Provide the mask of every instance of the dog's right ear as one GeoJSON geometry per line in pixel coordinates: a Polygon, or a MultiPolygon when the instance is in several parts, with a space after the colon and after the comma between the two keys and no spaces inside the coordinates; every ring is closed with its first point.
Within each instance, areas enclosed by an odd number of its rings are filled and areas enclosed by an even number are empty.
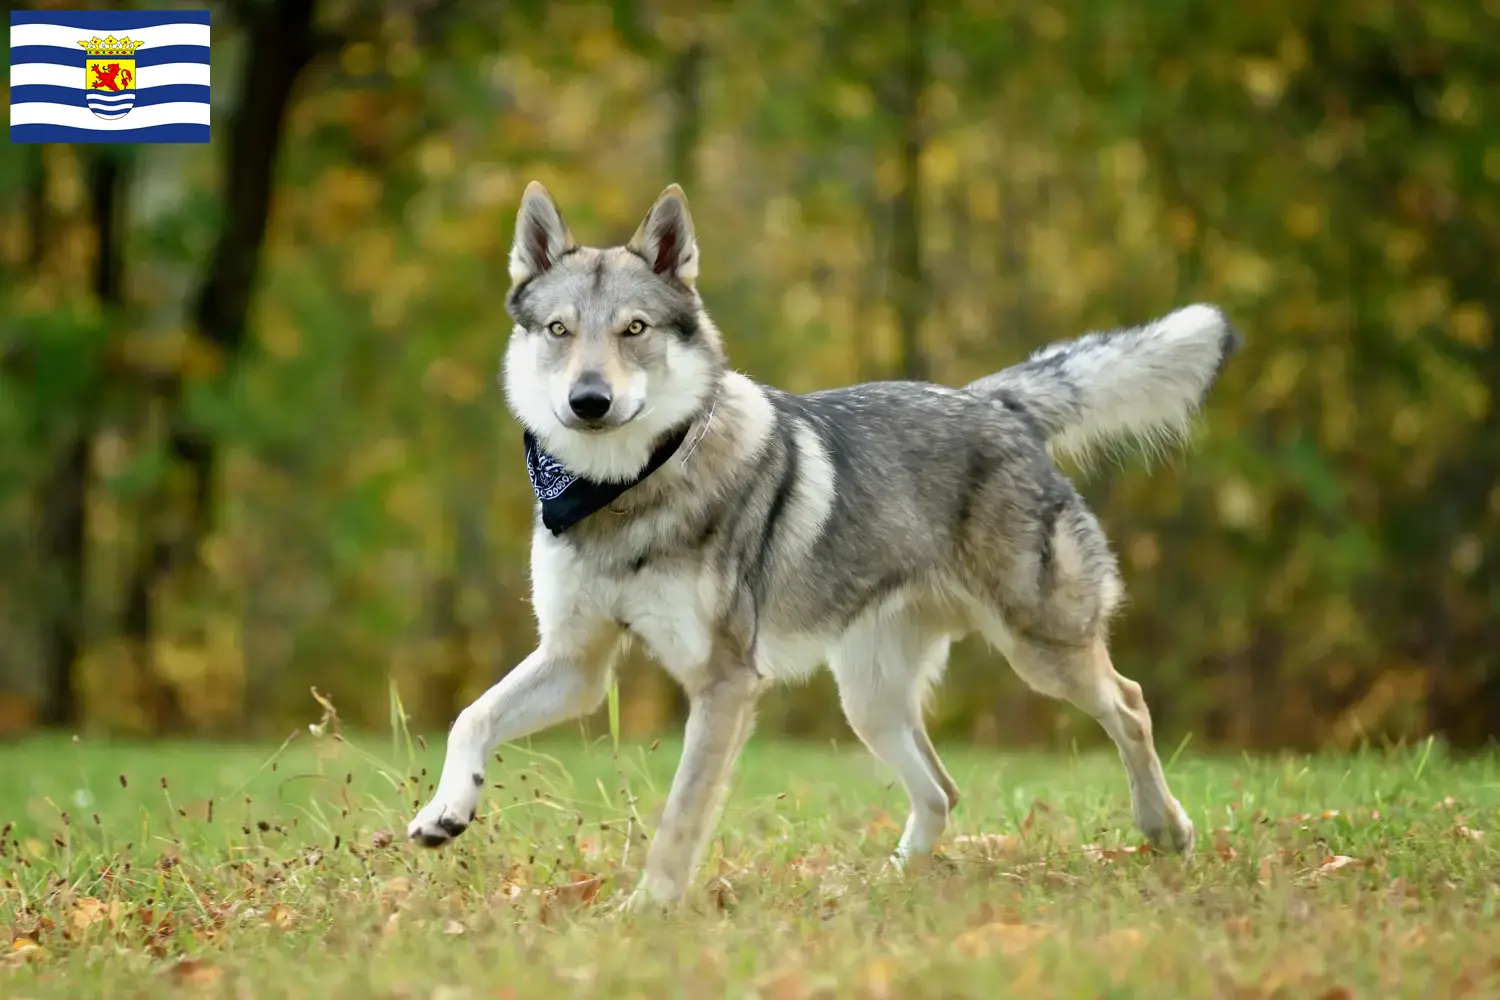
{"type": "Polygon", "coordinates": [[[531,181],[525,190],[518,213],[513,245],[509,261],[509,274],[514,285],[551,269],[560,256],[577,246],[561,214],[549,193],[539,182],[531,181]]]}

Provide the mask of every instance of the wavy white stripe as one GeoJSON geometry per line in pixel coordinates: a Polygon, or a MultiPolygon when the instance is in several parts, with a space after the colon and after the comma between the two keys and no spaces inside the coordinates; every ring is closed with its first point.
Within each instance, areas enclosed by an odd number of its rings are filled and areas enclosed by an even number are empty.
{"type": "Polygon", "coordinates": [[[47,124],[104,131],[147,127],[168,124],[209,124],[210,108],[207,103],[177,102],[133,108],[127,115],[115,120],[102,120],[86,108],[46,103],[26,103],[10,106],[10,125],[47,124]]]}
{"type": "Polygon", "coordinates": [[[103,38],[112,35],[146,43],[142,47],[159,47],[173,45],[190,45],[209,46],[210,25],[183,23],[120,31],[94,31],[63,26],[40,24],[13,25],[10,29],[10,43],[12,47],[28,45],[42,45],[82,51],[78,43],[96,36],[103,38]]]}
{"type": "Polygon", "coordinates": [[[136,96],[134,93],[112,94],[114,93],[94,91],[86,94],[86,101],[91,104],[97,103],[107,105],[120,104],[124,103],[133,104],[136,96]]]}
{"type": "MultiPolygon", "coordinates": [[[[26,63],[11,67],[10,85],[14,87],[30,85],[44,85],[84,89],[85,76],[81,68],[39,63],[26,63]]],[[[208,64],[186,63],[174,63],[136,69],[141,80],[136,89],[148,89],[154,86],[181,84],[194,84],[206,86],[210,84],[210,68],[208,64]]]]}

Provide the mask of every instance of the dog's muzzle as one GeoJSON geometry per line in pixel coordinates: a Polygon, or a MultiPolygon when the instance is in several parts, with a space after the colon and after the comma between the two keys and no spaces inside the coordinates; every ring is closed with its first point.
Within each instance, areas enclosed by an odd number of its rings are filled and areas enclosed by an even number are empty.
{"type": "Polygon", "coordinates": [[[606,417],[610,410],[613,400],[609,387],[603,378],[597,375],[584,375],[570,389],[568,400],[569,406],[573,413],[582,420],[591,423],[598,423],[606,417]]]}

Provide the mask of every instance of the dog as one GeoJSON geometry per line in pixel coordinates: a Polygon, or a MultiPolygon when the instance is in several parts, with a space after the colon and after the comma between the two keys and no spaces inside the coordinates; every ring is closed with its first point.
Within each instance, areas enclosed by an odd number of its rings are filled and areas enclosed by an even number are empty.
{"type": "Polygon", "coordinates": [[[1029,359],[960,388],[890,380],[796,396],[758,383],[728,367],[723,342],[698,293],[699,248],[686,197],[676,184],[663,191],[627,245],[603,249],[578,245],[549,192],[533,181],[522,197],[509,264],[508,313],[514,320],[501,375],[508,404],[524,429],[524,453],[537,500],[532,541],[532,598],[541,638],[535,651],[461,713],[451,727],[439,784],[407,828],[412,841],[437,848],[473,822],[491,748],[598,708],[626,644],[638,640],[684,689],[690,703],[681,759],[629,907],[679,902],[690,887],[724,802],[735,761],[750,732],[757,697],[770,683],[804,678],[825,663],[835,676],[846,721],[870,751],[894,770],[910,799],[910,812],[891,859],[901,869],[934,852],[960,796],[923,726],[924,697],[943,672],[952,641],[978,631],[1034,690],[1073,703],[1095,718],[1116,744],[1128,776],[1134,820],[1154,849],[1190,855],[1195,827],[1163,776],[1141,687],[1115,671],[1106,644],[1106,626],[1124,598],[1121,578],[1101,525],[1051,457],[1132,440],[1162,443],[1180,437],[1240,339],[1221,309],[1191,304],[1139,328],[1093,333],[1040,348],[1029,359]]]}

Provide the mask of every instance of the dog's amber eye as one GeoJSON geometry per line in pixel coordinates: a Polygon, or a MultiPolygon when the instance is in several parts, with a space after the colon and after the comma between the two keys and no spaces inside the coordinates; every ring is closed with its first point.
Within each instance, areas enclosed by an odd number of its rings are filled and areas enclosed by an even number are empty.
{"type": "Polygon", "coordinates": [[[643,333],[646,328],[646,324],[637,318],[630,323],[626,330],[626,334],[630,336],[637,336],[643,333]]]}
{"type": "Polygon", "coordinates": [[[563,337],[567,335],[568,331],[565,325],[559,321],[554,321],[546,327],[552,335],[558,337],[563,337]]]}

